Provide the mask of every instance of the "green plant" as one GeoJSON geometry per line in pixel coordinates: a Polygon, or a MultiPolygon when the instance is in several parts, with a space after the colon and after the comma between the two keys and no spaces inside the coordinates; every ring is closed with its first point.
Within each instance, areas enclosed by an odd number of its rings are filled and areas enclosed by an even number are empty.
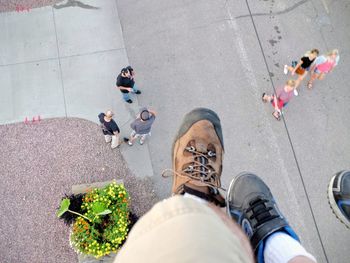
{"type": "Polygon", "coordinates": [[[91,223],[91,219],[90,219],[83,215],[77,212],[68,209],[71,203],[70,204],[70,199],[66,198],[63,198],[61,202],[60,207],[57,213],[57,217],[61,217],[64,213],[69,212],[76,215],[80,216],[90,221],[91,223]]]}
{"type": "MultiPolygon", "coordinates": [[[[98,258],[113,252],[117,252],[127,237],[130,222],[129,217],[129,211],[128,204],[129,196],[123,184],[118,184],[114,182],[101,189],[95,189],[85,195],[82,200],[81,211],[83,212],[75,219],[70,237],[71,245],[79,252],[85,254],[94,256],[98,258]]],[[[69,199],[63,199],[57,215],[61,215],[68,211],[76,214],[76,212],[69,210],[69,199]]]]}

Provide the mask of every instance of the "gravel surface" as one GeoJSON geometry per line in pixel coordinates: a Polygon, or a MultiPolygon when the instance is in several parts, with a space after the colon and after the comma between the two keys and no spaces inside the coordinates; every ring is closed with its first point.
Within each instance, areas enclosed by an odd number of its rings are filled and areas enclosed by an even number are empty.
{"type": "Polygon", "coordinates": [[[47,263],[54,262],[77,262],[77,256],[70,247],[68,238],[69,228],[56,218],[55,214],[61,199],[66,194],[71,193],[71,186],[77,184],[90,183],[116,179],[122,179],[131,196],[131,209],[139,216],[145,213],[158,199],[153,195],[151,180],[141,180],[132,176],[118,148],[113,150],[105,142],[98,125],[85,120],[73,118],[47,119],[35,124],[28,124],[20,123],[0,126],[0,136],[1,140],[0,153],[0,173],[1,179],[0,192],[1,196],[0,207],[0,263],[14,262],[18,263],[25,262],[47,263]]]}
{"type": "Polygon", "coordinates": [[[7,12],[11,11],[26,12],[31,9],[39,7],[47,6],[51,6],[57,3],[59,3],[63,1],[61,0],[0,0],[0,12],[7,12]]]}

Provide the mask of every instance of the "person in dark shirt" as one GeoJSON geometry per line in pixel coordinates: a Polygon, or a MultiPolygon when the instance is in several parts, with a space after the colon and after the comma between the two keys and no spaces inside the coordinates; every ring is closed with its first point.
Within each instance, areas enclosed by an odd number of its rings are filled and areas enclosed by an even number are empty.
{"type": "Polygon", "coordinates": [[[296,80],[296,84],[294,92],[294,93],[297,97],[298,95],[297,89],[301,82],[305,77],[310,69],[310,67],[315,60],[316,58],[319,54],[319,50],[317,49],[313,49],[310,51],[306,52],[306,54],[301,58],[299,62],[295,61],[292,62],[292,66],[285,65],[284,68],[284,74],[288,74],[288,72],[291,72],[292,77],[296,73],[298,75],[298,79],[296,80]]]}
{"type": "Polygon", "coordinates": [[[104,135],[106,143],[110,143],[111,141],[111,148],[113,149],[119,146],[120,145],[119,138],[120,130],[118,126],[112,117],[114,115],[112,111],[109,110],[105,112],[107,113],[100,113],[98,116],[99,120],[101,124],[102,131],[104,135]]]}
{"type": "Polygon", "coordinates": [[[273,95],[268,95],[265,93],[262,94],[262,99],[264,103],[270,102],[274,108],[275,109],[272,115],[279,121],[282,113],[282,109],[286,106],[293,96],[294,96],[293,91],[295,89],[296,81],[294,80],[288,80],[284,86],[276,89],[276,95],[272,94],[273,95]]]}
{"type": "Polygon", "coordinates": [[[156,117],[156,115],[155,111],[148,109],[144,107],[140,109],[140,112],[137,117],[131,124],[130,126],[133,131],[132,132],[130,136],[130,138],[124,138],[124,141],[128,143],[131,147],[132,146],[134,141],[138,138],[140,138],[139,142],[142,146],[147,136],[150,136],[151,132],[151,128],[156,117]]]}
{"type": "Polygon", "coordinates": [[[141,92],[137,87],[135,83],[134,76],[135,78],[135,73],[132,67],[128,65],[128,67],[122,69],[120,74],[118,75],[116,83],[117,88],[121,91],[124,100],[129,103],[132,103],[132,101],[129,94],[131,92],[137,94],[141,94],[141,92]]]}

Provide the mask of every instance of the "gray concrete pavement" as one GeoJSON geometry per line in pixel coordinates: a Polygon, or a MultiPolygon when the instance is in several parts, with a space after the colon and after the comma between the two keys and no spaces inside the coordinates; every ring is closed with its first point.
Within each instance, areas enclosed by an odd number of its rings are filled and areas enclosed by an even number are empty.
{"type": "Polygon", "coordinates": [[[172,140],[183,114],[197,106],[209,107],[218,112],[222,120],[226,153],[224,163],[223,182],[226,187],[232,177],[245,170],[253,171],[265,179],[270,186],[282,210],[298,233],[304,245],[321,262],[347,262],[350,257],[350,253],[347,248],[350,241],[350,233],[333,215],[327,203],[326,192],[328,181],[336,171],[349,167],[350,148],[349,131],[349,97],[346,83],[350,80],[346,72],[349,59],[349,9],[347,1],[200,1],[156,1],[116,0],[123,29],[125,44],[130,62],[139,69],[139,76],[146,90],[140,99],[141,103],[149,103],[161,113],[158,119],[158,126],[153,133],[154,137],[150,144],[151,159],[155,172],[154,180],[159,195],[168,197],[170,181],[166,182],[159,176],[163,168],[171,166],[170,152],[172,140]],[[339,48],[341,52],[341,63],[324,81],[315,83],[315,87],[311,92],[303,85],[300,96],[294,99],[286,109],[285,122],[276,122],[271,115],[271,106],[262,104],[260,95],[265,91],[272,92],[274,86],[282,85],[287,78],[283,73],[283,65],[301,56],[305,51],[315,47],[324,52],[332,48],[339,48]]]}
{"type": "MultiPolygon", "coordinates": [[[[133,104],[129,105],[124,102],[120,93],[115,87],[115,79],[121,68],[129,65],[115,0],[97,1],[84,1],[85,6],[81,7],[68,5],[63,2],[55,7],[47,7],[32,9],[28,12],[16,12],[0,13],[0,30],[2,34],[0,45],[0,108],[0,124],[29,120],[40,115],[42,119],[56,117],[79,117],[98,123],[97,117],[98,113],[110,108],[116,113],[115,118],[122,129],[122,135],[129,136],[130,130],[129,125],[138,111],[139,106],[136,97],[133,104]]],[[[136,145],[132,148],[126,145],[120,146],[125,158],[129,164],[129,168],[137,175],[142,177],[154,175],[149,157],[148,144],[141,147],[136,145]],[[134,160],[144,160],[142,164],[134,160]]]]}
{"type": "Polygon", "coordinates": [[[0,13],[0,31],[5,32],[0,43],[0,106],[0,123],[15,122],[39,114],[43,117],[74,116],[96,121],[97,113],[111,107],[116,113],[116,118],[127,136],[129,123],[137,110],[137,104],[129,106],[122,102],[119,92],[114,89],[115,78],[118,70],[130,62],[136,70],[139,85],[143,92],[138,99],[140,105],[151,106],[159,113],[148,145],[121,148],[124,155],[135,175],[152,177],[158,195],[168,197],[171,181],[160,178],[162,169],[171,167],[170,151],[173,137],[184,114],[195,107],[202,106],[215,110],[221,116],[226,150],[222,180],[226,187],[233,176],[244,170],[252,171],[261,176],[270,186],[283,212],[300,236],[304,245],[321,262],[347,263],[350,253],[347,248],[350,241],[349,231],[337,221],[328,206],[326,195],[328,180],[337,171],[349,167],[350,143],[348,131],[350,127],[347,65],[349,61],[349,5],[348,1],[312,0],[290,1],[261,0],[257,1],[196,1],[116,0],[94,1],[82,1],[99,9],[69,7],[57,9],[46,7],[23,13],[0,13]],[[261,92],[272,92],[274,87],[282,84],[287,78],[282,72],[284,64],[300,57],[307,50],[315,47],[324,52],[337,46],[341,53],[341,63],[324,81],[315,83],[313,91],[302,88],[299,97],[294,98],[286,110],[285,122],[276,122],[271,115],[271,107],[261,103],[261,92]]]}

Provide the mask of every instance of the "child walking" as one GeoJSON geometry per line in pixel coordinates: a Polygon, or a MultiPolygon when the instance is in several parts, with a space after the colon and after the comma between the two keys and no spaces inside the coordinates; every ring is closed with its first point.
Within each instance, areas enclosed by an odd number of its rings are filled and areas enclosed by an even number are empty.
{"type": "Polygon", "coordinates": [[[319,50],[317,49],[313,49],[310,51],[306,52],[304,56],[298,61],[300,62],[294,61],[292,62],[292,66],[285,65],[284,68],[284,74],[288,74],[288,72],[291,72],[292,77],[295,73],[299,76],[298,77],[296,81],[296,84],[294,92],[295,95],[298,96],[298,92],[297,89],[299,86],[301,82],[305,77],[306,76],[308,71],[309,71],[312,64],[315,60],[319,54],[319,50]]]}
{"type": "Polygon", "coordinates": [[[273,113],[272,114],[275,118],[275,119],[279,121],[280,120],[283,108],[285,107],[294,95],[293,92],[295,88],[296,84],[296,80],[288,80],[283,87],[278,88],[276,91],[276,95],[274,94],[268,95],[265,93],[262,94],[262,101],[265,103],[270,102],[274,108],[275,109],[273,113]]]}
{"type": "Polygon", "coordinates": [[[339,53],[338,49],[334,49],[325,55],[324,55],[317,57],[314,64],[311,68],[311,74],[310,79],[308,83],[308,88],[311,89],[313,85],[314,80],[317,79],[321,80],[324,79],[325,75],[331,72],[338,65],[339,59],[339,53]]]}

